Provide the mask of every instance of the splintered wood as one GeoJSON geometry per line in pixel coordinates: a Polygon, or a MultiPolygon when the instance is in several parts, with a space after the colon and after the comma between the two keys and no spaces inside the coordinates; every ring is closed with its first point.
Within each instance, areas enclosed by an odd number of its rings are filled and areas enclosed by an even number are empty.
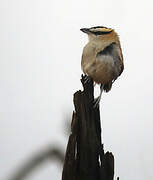
{"type": "Polygon", "coordinates": [[[83,75],[81,80],[83,87],[84,91],[77,91],[74,95],[74,102],[75,110],[73,113],[71,127],[71,133],[69,137],[65,158],[62,176],[62,180],[114,180],[114,157],[112,153],[108,152],[104,153],[103,145],[101,141],[101,129],[100,116],[99,107],[94,108],[93,104],[94,100],[94,93],[93,80],[89,77],[83,75]]]}

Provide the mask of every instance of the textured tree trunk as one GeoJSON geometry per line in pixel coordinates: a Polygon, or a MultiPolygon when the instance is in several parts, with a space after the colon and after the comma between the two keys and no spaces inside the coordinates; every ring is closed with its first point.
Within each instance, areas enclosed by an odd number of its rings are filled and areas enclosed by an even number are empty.
{"type": "Polygon", "coordinates": [[[93,82],[89,77],[87,81],[87,76],[82,76],[81,80],[84,90],[82,91],[77,91],[74,95],[74,102],[75,110],[73,114],[71,126],[71,133],[69,137],[65,158],[62,176],[62,180],[114,180],[114,157],[112,153],[108,152],[104,153],[103,145],[101,141],[101,130],[100,115],[99,108],[93,108],[94,95],[94,91],[93,82]]]}

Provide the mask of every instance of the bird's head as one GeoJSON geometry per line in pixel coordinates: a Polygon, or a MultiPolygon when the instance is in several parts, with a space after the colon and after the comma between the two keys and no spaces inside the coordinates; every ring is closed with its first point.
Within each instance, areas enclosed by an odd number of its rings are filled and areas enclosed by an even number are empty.
{"type": "Polygon", "coordinates": [[[113,37],[115,36],[113,35],[117,36],[117,35],[113,29],[101,26],[95,26],[97,27],[85,28],[80,29],[80,30],[88,35],[89,39],[89,40],[102,39],[107,39],[107,38],[109,39],[113,37]]]}

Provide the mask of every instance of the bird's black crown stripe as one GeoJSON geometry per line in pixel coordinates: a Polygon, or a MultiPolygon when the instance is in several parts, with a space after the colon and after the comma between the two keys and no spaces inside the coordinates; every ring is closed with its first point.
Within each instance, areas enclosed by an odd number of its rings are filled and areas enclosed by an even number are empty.
{"type": "Polygon", "coordinates": [[[109,29],[109,28],[102,26],[95,26],[97,27],[92,27],[88,30],[93,34],[98,35],[108,34],[112,32],[111,28],[110,31],[97,31],[99,30],[95,31],[94,30],[94,29],[98,29],[102,28],[110,30],[109,29]],[[92,30],[93,30],[93,31],[92,32],[92,30]]]}
{"type": "Polygon", "coordinates": [[[98,31],[94,32],[92,31],[90,32],[96,35],[102,35],[111,33],[113,31],[107,31],[109,32],[103,31],[98,31]]]}
{"type": "Polygon", "coordinates": [[[101,26],[97,26],[95,27],[91,27],[90,29],[103,28],[109,29],[107,27],[101,26]]]}

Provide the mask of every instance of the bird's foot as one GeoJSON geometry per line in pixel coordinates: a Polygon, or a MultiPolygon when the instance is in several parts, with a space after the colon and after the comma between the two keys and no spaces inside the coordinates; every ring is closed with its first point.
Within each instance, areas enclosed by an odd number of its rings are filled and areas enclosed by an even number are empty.
{"type": "Polygon", "coordinates": [[[87,76],[85,76],[84,79],[84,84],[86,84],[90,82],[91,81],[91,77],[87,76]]]}
{"type": "Polygon", "coordinates": [[[98,96],[98,97],[94,99],[93,106],[94,108],[98,108],[99,107],[100,99],[101,101],[101,96],[98,96]]]}

